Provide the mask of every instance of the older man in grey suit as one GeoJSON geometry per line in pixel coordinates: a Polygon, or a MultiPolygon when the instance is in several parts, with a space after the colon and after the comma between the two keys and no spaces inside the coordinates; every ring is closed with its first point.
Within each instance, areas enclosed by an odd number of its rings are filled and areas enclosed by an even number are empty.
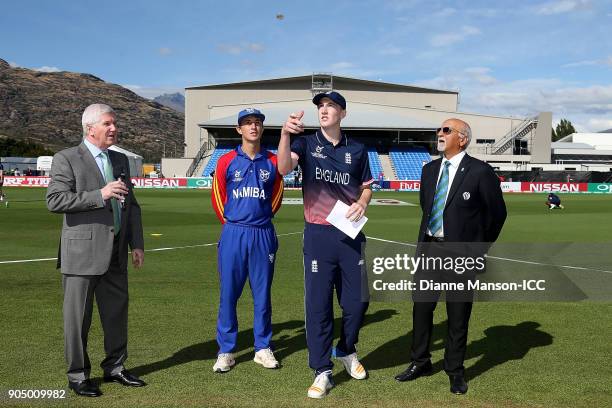
{"type": "Polygon", "coordinates": [[[97,303],[104,333],[104,346],[106,357],[100,364],[104,371],[104,380],[118,382],[126,386],[145,386],[145,382],[128,372],[123,365],[127,355],[128,289],[127,269],[128,245],[132,248],[133,267],[140,268],[144,260],[144,246],[140,208],[133,193],[129,177],[129,166],[127,156],[107,149],[117,142],[116,115],[110,106],[95,103],[86,108],[82,117],[84,139],[80,145],[61,151],[54,156],[51,172],[51,180],[47,192],[47,206],[50,211],[64,214],[58,263],[63,279],[64,299],[63,310],[65,345],[69,386],[76,394],[93,397],[103,395],[98,387],[89,380],[91,367],[87,351],[88,334],[91,323],[94,296],[97,303]]]}

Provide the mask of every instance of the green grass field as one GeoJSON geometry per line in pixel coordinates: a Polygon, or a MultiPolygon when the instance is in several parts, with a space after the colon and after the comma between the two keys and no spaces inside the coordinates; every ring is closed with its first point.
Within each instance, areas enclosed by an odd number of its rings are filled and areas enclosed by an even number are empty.
{"type": "MultiPolygon", "coordinates": [[[[61,308],[62,296],[60,275],[53,261],[0,264],[0,352],[0,406],[44,406],[55,405],[119,407],[247,406],[251,407],[302,406],[350,407],[371,406],[407,407],[612,407],[612,303],[592,302],[475,303],[472,315],[466,363],[470,391],[465,396],[451,396],[442,366],[445,312],[442,304],[437,309],[432,350],[435,375],[400,384],[392,378],[409,363],[411,303],[371,303],[360,337],[359,354],[370,375],[366,381],[352,380],[338,364],[333,371],[337,387],[322,401],[309,400],[305,393],[313,378],[308,366],[303,325],[303,277],[301,247],[302,207],[285,205],[274,220],[280,244],[273,287],[273,317],[276,354],[283,367],[279,370],[266,370],[252,361],[252,305],[248,287],[239,303],[239,349],[236,367],[224,376],[211,372],[216,353],[215,331],[218,297],[215,243],[221,228],[211,208],[209,191],[138,190],[137,195],[142,207],[147,250],[144,269],[130,271],[129,357],[127,367],[150,383],[143,389],[131,389],[115,384],[102,384],[103,398],[85,400],[67,392],[65,401],[8,400],[8,389],[66,389],[61,308]],[[189,246],[201,244],[213,245],[158,251],[150,249],[189,246]]],[[[612,242],[611,197],[603,195],[564,195],[565,211],[547,211],[543,204],[544,195],[506,195],[509,214],[500,242],[612,242]]],[[[6,189],[12,204],[0,207],[0,261],[55,257],[62,218],[45,210],[44,189],[11,189],[6,189]]],[[[413,243],[421,215],[418,207],[370,206],[365,232],[369,236],[413,243]]],[[[92,375],[99,382],[103,347],[99,320],[95,313],[88,345],[93,368],[92,375]]],[[[375,193],[376,198],[393,198],[418,203],[417,193],[375,193]]],[[[287,196],[296,197],[301,193],[288,191],[287,196]]]]}

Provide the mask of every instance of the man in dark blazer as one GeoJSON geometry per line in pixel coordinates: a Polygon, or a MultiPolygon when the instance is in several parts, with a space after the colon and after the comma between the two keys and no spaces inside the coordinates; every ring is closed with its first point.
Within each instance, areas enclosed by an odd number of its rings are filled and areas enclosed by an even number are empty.
{"type": "MultiPolygon", "coordinates": [[[[437,145],[442,157],[425,165],[422,171],[420,194],[422,217],[418,238],[417,255],[423,253],[427,256],[482,256],[499,235],[507,215],[498,177],[487,163],[469,156],[464,152],[471,140],[471,129],[467,123],[458,119],[447,119],[437,131],[437,145]]],[[[448,329],[444,359],[444,369],[449,376],[451,393],[462,394],[467,392],[468,387],[464,377],[464,366],[469,320],[472,307],[472,293],[468,291],[457,294],[446,291],[446,308],[448,320],[448,329]]],[[[429,350],[433,325],[433,317],[440,291],[433,290],[413,294],[413,336],[411,354],[412,361],[406,370],[395,377],[398,381],[409,381],[430,373],[432,369],[429,350]]],[[[471,276],[450,270],[450,280],[467,281],[471,276]]],[[[432,276],[423,271],[417,271],[415,279],[432,276]]]]}
{"type": "Polygon", "coordinates": [[[144,260],[144,249],[141,213],[130,183],[129,164],[126,155],[107,149],[117,142],[116,114],[111,107],[101,104],[92,104],[84,110],[82,121],[84,139],[80,145],[60,151],[53,158],[50,183],[46,194],[47,206],[50,211],[64,214],[57,268],[61,268],[64,294],[63,314],[65,343],[65,355],[68,367],[67,374],[70,388],[78,395],[96,397],[101,395],[100,388],[89,380],[91,366],[87,351],[88,334],[91,323],[94,296],[97,303],[102,324],[106,357],[101,363],[104,373],[104,380],[118,382],[126,386],[145,386],[145,382],[126,371],[123,364],[127,357],[128,287],[127,271],[128,245],[132,248],[133,267],[140,268],[144,260]]]}

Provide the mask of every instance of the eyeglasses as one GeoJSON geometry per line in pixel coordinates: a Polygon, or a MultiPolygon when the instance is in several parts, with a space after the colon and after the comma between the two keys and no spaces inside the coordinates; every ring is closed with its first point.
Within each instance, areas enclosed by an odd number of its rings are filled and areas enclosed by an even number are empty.
{"type": "Polygon", "coordinates": [[[465,133],[458,130],[454,128],[450,127],[443,127],[441,128],[437,128],[436,130],[436,134],[440,133],[441,132],[445,135],[447,135],[451,133],[453,131],[455,131],[460,134],[466,135],[465,133]]]}

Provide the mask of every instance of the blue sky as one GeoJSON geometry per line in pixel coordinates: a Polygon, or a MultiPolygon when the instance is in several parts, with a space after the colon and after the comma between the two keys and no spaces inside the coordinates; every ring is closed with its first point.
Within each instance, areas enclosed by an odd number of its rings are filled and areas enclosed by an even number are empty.
{"type": "Polygon", "coordinates": [[[581,131],[598,131],[612,127],[612,0],[460,1],[328,1],[310,0],[301,2],[259,1],[130,1],[43,1],[21,0],[3,3],[0,18],[0,57],[17,66],[48,71],[61,70],[90,73],[110,82],[121,84],[146,97],[182,90],[189,86],[326,72],[353,77],[460,91],[460,110],[488,114],[525,116],[548,110],[553,112],[555,122],[567,117],[581,131]]]}

